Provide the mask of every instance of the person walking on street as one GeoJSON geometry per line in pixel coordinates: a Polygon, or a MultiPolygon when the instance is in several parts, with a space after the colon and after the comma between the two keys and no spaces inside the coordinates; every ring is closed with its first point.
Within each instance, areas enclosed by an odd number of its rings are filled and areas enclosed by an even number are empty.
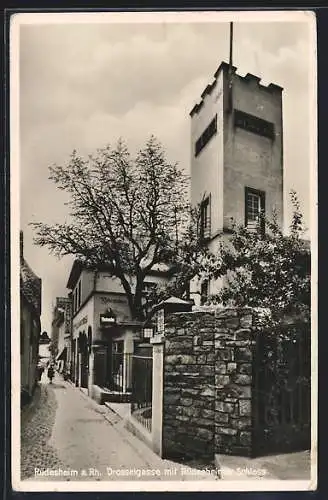
{"type": "Polygon", "coordinates": [[[50,382],[48,383],[52,384],[52,381],[54,377],[54,369],[52,365],[50,365],[48,369],[48,370],[47,374],[50,382]]]}

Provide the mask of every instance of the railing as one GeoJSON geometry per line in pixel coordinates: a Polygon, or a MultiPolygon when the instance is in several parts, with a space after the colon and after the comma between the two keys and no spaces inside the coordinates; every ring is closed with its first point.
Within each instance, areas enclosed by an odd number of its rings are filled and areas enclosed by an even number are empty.
{"type": "Polygon", "coordinates": [[[134,417],[136,419],[149,431],[151,431],[152,411],[152,356],[147,354],[145,355],[133,354],[133,367],[132,390],[132,403],[131,410],[134,417]]]}
{"type": "Polygon", "coordinates": [[[122,394],[130,393],[132,386],[132,354],[128,353],[113,353],[112,358],[110,374],[109,387],[112,391],[122,394]]]}

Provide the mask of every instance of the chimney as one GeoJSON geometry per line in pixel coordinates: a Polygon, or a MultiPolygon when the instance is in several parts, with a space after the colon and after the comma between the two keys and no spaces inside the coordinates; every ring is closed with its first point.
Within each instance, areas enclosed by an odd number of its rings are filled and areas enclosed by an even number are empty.
{"type": "Polygon", "coordinates": [[[23,258],[24,252],[24,245],[23,236],[23,232],[21,229],[20,234],[20,257],[23,258]]]}

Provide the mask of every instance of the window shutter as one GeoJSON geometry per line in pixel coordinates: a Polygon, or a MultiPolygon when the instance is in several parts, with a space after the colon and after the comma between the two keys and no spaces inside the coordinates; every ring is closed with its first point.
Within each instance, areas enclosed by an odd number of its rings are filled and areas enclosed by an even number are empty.
{"type": "Polygon", "coordinates": [[[207,216],[206,227],[206,233],[207,231],[206,237],[209,238],[211,237],[211,195],[209,195],[208,200],[207,216]]]}
{"type": "MultiPolygon", "coordinates": [[[[262,213],[265,217],[266,210],[265,203],[265,192],[261,192],[260,194],[261,206],[261,215],[262,213]]],[[[260,230],[262,235],[266,234],[265,233],[265,221],[264,217],[261,217],[260,224],[260,230]]]]}
{"type": "Polygon", "coordinates": [[[201,202],[200,211],[201,211],[200,224],[200,237],[205,240],[210,238],[211,236],[211,199],[210,194],[208,197],[201,202]]]}

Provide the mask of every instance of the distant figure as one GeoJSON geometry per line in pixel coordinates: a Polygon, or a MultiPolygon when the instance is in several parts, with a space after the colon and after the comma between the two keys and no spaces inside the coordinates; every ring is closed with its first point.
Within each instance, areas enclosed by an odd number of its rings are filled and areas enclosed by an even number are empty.
{"type": "Polygon", "coordinates": [[[54,377],[54,369],[52,365],[50,365],[48,369],[48,370],[47,374],[50,382],[48,383],[52,384],[52,381],[54,377]]]}

